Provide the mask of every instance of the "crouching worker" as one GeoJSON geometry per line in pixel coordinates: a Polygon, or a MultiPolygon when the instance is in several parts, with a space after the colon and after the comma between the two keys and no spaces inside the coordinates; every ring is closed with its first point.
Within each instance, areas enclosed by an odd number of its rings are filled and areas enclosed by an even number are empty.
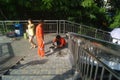
{"type": "Polygon", "coordinates": [[[66,46],[66,42],[64,38],[59,35],[57,35],[55,39],[53,41],[53,46],[56,48],[62,48],[66,46]]]}

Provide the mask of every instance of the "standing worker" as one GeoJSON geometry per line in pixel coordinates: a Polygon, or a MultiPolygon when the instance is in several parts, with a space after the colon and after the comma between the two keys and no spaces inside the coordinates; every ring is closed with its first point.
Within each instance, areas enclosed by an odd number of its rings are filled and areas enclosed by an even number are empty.
{"type": "Polygon", "coordinates": [[[38,45],[38,54],[42,59],[45,55],[44,48],[44,37],[43,24],[44,23],[42,19],[36,27],[36,37],[38,45]]]}
{"type": "Polygon", "coordinates": [[[34,38],[35,33],[34,30],[35,27],[31,19],[28,19],[28,23],[27,28],[28,26],[27,33],[29,38],[29,42],[31,45],[30,49],[37,47],[36,46],[36,45],[33,40],[34,38]]]}

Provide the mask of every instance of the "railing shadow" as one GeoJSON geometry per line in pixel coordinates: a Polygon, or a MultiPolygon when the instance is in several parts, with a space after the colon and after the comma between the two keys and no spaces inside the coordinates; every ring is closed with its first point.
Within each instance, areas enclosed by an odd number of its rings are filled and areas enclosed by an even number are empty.
{"type": "Polygon", "coordinates": [[[73,77],[73,69],[71,69],[62,74],[57,75],[51,79],[49,80],[68,80],[66,79],[74,80],[72,79],[73,77]]]}

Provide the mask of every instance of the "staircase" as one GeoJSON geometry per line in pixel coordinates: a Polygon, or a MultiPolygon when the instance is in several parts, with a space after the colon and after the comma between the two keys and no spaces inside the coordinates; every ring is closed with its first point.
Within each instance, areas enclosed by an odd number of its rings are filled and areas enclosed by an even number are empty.
{"type": "Polygon", "coordinates": [[[36,55],[35,57],[34,53],[32,54],[31,55],[26,57],[24,60],[20,61],[20,63],[19,64],[15,66],[11,69],[4,75],[2,76],[2,80],[72,80],[72,68],[69,63],[68,58],[68,54],[63,55],[65,56],[60,56],[56,54],[53,54],[43,59],[41,59],[36,55]],[[31,56],[33,57],[30,57],[31,56]],[[34,59],[31,59],[32,58],[34,59]]]}
{"type": "MultiPolygon", "coordinates": [[[[69,55],[68,50],[69,49],[65,48],[59,51],[54,52],[48,55],[43,59],[39,59],[41,58],[37,55],[37,49],[31,50],[29,54],[28,52],[28,55],[16,65],[10,69],[3,75],[2,75],[1,79],[4,80],[73,80],[73,70],[69,60],[70,54],[69,55]],[[61,51],[62,55],[59,54],[61,51]]],[[[46,50],[49,46],[51,45],[46,45],[46,50]]]]}

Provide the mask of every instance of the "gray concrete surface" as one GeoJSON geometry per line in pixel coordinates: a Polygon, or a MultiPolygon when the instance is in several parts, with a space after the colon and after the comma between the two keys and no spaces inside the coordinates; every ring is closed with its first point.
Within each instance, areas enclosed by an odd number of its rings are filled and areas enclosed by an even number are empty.
{"type": "MultiPolygon", "coordinates": [[[[70,61],[70,56],[69,51],[67,47],[63,49],[59,50],[57,50],[52,53],[49,52],[49,47],[51,46],[51,42],[53,38],[54,38],[56,34],[45,34],[45,54],[47,55],[44,59],[40,59],[40,58],[37,53],[37,48],[29,49],[30,45],[28,41],[28,40],[25,39],[21,37],[16,40],[12,40],[4,37],[2,38],[7,39],[6,42],[7,41],[11,43],[13,49],[13,53],[17,56],[24,56],[24,58],[21,62],[20,60],[20,64],[18,64],[13,68],[9,69],[8,73],[4,75],[2,75],[2,80],[72,80],[72,76],[73,72],[72,67],[70,61]],[[59,55],[59,53],[62,53],[62,55],[59,55]]],[[[36,40],[34,37],[34,41],[36,42],[36,40]]],[[[3,40],[4,42],[5,40],[1,39],[1,41],[3,40]]],[[[63,37],[66,35],[62,35],[63,37]]]]}

